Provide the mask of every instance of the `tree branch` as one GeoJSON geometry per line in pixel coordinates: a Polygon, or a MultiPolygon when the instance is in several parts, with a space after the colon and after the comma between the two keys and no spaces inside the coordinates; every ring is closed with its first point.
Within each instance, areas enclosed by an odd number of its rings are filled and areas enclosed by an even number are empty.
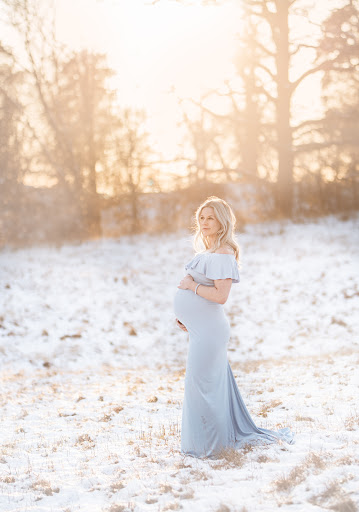
{"type": "Polygon", "coordinates": [[[319,64],[309,69],[302,74],[298,79],[291,83],[290,88],[291,88],[291,92],[292,94],[302,81],[309,76],[320,71],[322,71],[330,68],[335,59],[331,60],[333,61],[326,61],[319,64]]]}
{"type": "Polygon", "coordinates": [[[310,126],[314,126],[322,124],[325,119],[318,119],[316,120],[306,120],[302,122],[297,125],[292,127],[292,132],[295,132],[303,128],[304,127],[310,126]]]}
{"type": "Polygon", "coordinates": [[[267,98],[267,99],[275,104],[276,104],[277,100],[277,98],[273,96],[265,89],[263,85],[259,87],[256,87],[256,92],[257,90],[259,94],[264,94],[267,98]]]}
{"type": "Polygon", "coordinates": [[[298,153],[308,152],[317,150],[325,148],[332,146],[342,146],[344,141],[340,140],[329,140],[331,141],[320,142],[316,143],[316,142],[309,143],[296,146],[293,146],[293,153],[297,154],[298,153]]]}
{"type": "Polygon", "coordinates": [[[302,49],[303,48],[315,49],[316,51],[318,48],[318,46],[314,45],[307,44],[301,43],[299,44],[298,44],[295,50],[289,53],[290,57],[292,57],[298,53],[298,51],[302,49]]]}
{"type": "Polygon", "coordinates": [[[223,168],[227,167],[224,160],[221,149],[218,143],[214,137],[212,140],[212,144],[215,146],[217,153],[218,156],[220,161],[223,168]]]}
{"type": "Polygon", "coordinates": [[[26,119],[25,123],[28,128],[29,128],[33,135],[33,136],[40,146],[46,158],[49,163],[56,171],[56,177],[59,179],[60,183],[67,186],[63,170],[63,168],[58,165],[55,158],[54,160],[51,155],[51,154],[48,150],[47,146],[42,142],[36,132],[36,131],[30,123],[28,119],[26,119]]]}
{"type": "MultiPolygon", "coordinates": [[[[218,118],[219,119],[227,119],[229,115],[225,114],[218,114],[214,112],[207,107],[206,107],[201,103],[191,98],[189,98],[188,101],[189,101],[200,108],[203,111],[209,114],[214,117],[218,118]]],[[[228,94],[226,95],[221,95],[224,96],[229,96],[228,94]]]]}
{"type": "Polygon", "coordinates": [[[257,67],[262,69],[271,77],[273,81],[275,81],[277,80],[277,76],[269,70],[269,68],[263,64],[257,64],[257,67]]]}
{"type": "Polygon", "coordinates": [[[257,47],[258,47],[265,53],[269,56],[274,58],[276,54],[268,49],[263,44],[258,41],[255,42],[255,43],[257,47]]]}
{"type": "Polygon", "coordinates": [[[267,0],[263,0],[262,3],[262,14],[264,19],[268,22],[271,27],[273,35],[274,37],[274,30],[276,27],[275,18],[275,14],[269,11],[267,3],[267,0]]]}
{"type": "Polygon", "coordinates": [[[250,8],[253,7],[258,7],[262,8],[260,12],[254,11],[252,11],[252,14],[263,19],[264,21],[268,22],[272,30],[273,31],[275,27],[274,19],[274,15],[269,10],[266,3],[266,0],[245,0],[244,4],[250,8]]]}

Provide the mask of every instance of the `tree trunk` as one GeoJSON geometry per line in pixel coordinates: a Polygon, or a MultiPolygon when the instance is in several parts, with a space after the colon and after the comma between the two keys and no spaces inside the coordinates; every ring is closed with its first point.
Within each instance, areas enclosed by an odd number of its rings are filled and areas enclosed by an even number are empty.
{"type": "Polygon", "coordinates": [[[88,168],[89,174],[88,178],[87,207],[87,225],[89,236],[102,236],[101,215],[99,197],[97,191],[97,181],[96,166],[97,158],[96,154],[94,128],[94,105],[95,87],[94,80],[95,70],[92,60],[86,51],[85,56],[85,82],[87,86],[84,92],[85,112],[84,112],[87,125],[88,168]]]}
{"type": "Polygon", "coordinates": [[[352,206],[353,210],[357,210],[359,207],[357,183],[357,177],[359,177],[359,173],[356,169],[355,162],[354,164],[355,160],[354,158],[350,170],[350,179],[352,195],[352,206]]]}
{"type": "Polygon", "coordinates": [[[277,136],[278,168],[276,201],[278,209],[282,214],[289,217],[292,215],[293,203],[293,165],[292,136],[290,123],[291,113],[290,102],[291,104],[291,90],[288,73],[290,61],[289,48],[288,7],[287,2],[276,2],[278,11],[277,16],[277,33],[273,34],[277,48],[276,58],[277,76],[277,95],[276,114],[277,136]]]}
{"type": "Polygon", "coordinates": [[[87,195],[87,217],[86,219],[88,232],[90,236],[94,236],[99,237],[102,235],[101,214],[101,210],[100,205],[99,196],[97,192],[96,171],[96,163],[91,164],[89,179],[89,189],[87,195]]]}
{"type": "Polygon", "coordinates": [[[139,232],[139,228],[140,228],[139,224],[138,211],[138,195],[136,187],[132,182],[131,187],[130,196],[131,206],[132,234],[135,234],[139,232]]]}
{"type": "Polygon", "coordinates": [[[252,66],[245,81],[245,93],[246,97],[245,116],[245,124],[246,128],[245,137],[245,145],[243,153],[243,168],[254,177],[258,177],[258,110],[253,96],[255,89],[255,78],[253,66],[252,66]]]}

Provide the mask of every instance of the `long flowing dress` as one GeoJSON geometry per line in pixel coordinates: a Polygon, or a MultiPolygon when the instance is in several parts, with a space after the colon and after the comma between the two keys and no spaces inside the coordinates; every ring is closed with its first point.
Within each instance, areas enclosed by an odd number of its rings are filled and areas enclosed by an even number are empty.
{"type": "MultiPolygon", "coordinates": [[[[227,346],[230,336],[230,327],[222,305],[204,298],[189,290],[178,289],[174,301],[174,311],[176,316],[187,328],[189,335],[189,344],[186,367],[184,400],[182,410],[181,453],[201,458],[216,458],[223,448],[232,447],[236,449],[248,444],[266,444],[283,440],[290,444],[294,444],[294,435],[288,427],[275,431],[256,427],[243,401],[227,357],[227,346]]],[[[214,286],[214,280],[231,278],[233,284],[240,281],[235,255],[204,252],[197,254],[185,267],[186,273],[191,275],[196,282],[208,286],[214,286]]]]}

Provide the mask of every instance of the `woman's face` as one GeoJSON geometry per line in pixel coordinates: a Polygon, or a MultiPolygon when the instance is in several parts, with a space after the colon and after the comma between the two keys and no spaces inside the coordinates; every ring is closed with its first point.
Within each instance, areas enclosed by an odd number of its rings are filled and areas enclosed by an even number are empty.
{"type": "Polygon", "coordinates": [[[199,216],[199,223],[201,232],[205,237],[212,236],[216,236],[218,231],[222,227],[220,223],[215,216],[213,207],[206,207],[202,209],[202,210],[199,216]]]}

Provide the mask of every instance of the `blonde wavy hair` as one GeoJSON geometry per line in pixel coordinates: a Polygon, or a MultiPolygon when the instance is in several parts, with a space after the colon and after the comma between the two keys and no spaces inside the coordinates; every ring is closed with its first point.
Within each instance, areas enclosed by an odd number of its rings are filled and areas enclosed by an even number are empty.
{"type": "Polygon", "coordinates": [[[238,266],[240,262],[239,259],[240,249],[238,244],[235,239],[235,231],[236,219],[232,210],[226,201],[215,196],[211,196],[204,201],[197,209],[195,215],[195,225],[194,248],[196,252],[203,252],[203,247],[210,252],[214,252],[222,246],[225,245],[230,246],[234,251],[238,266]],[[214,244],[210,250],[207,238],[201,233],[199,220],[202,210],[207,207],[211,207],[214,211],[214,215],[221,225],[214,244]]]}

